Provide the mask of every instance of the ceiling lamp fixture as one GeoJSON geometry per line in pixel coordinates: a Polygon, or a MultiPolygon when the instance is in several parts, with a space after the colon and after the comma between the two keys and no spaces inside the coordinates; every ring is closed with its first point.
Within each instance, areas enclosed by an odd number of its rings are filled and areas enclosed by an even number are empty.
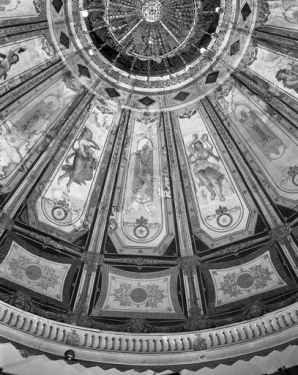
{"type": "Polygon", "coordinates": [[[164,74],[170,74],[174,70],[170,59],[178,59],[178,65],[184,69],[190,65],[189,56],[193,56],[188,50],[195,48],[198,52],[199,41],[206,35],[214,39],[218,37],[218,33],[208,33],[209,27],[218,16],[223,13],[223,9],[217,6],[218,0],[210,0],[207,5],[206,1],[196,0],[149,0],[98,0],[92,2],[93,8],[81,10],[82,17],[88,18],[89,33],[95,32],[101,38],[102,42],[98,49],[109,49],[109,54],[113,66],[117,65],[118,61],[129,61],[131,65],[127,69],[131,75],[135,68],[141,70],[143,75],[150,76],[157,66],[164,70],[164,74]],[[214,8],[209,10],[213,3],[214,8]],[[98,8],[93,7],[98,3],[98,8]]]}

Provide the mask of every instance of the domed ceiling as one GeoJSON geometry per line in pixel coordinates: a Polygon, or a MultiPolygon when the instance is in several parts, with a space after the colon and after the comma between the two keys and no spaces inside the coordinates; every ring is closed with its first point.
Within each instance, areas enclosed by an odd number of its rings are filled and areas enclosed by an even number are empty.
{"type": "Polygon", "coordinates": [[[218,1],[211,1],[203,3],[190,0],[185,2],[166,0],[161,2],[157,1],[105,2],[93,2],[94,11],[90,12],[87,23],[95,44],[103,56],[109,60],[112,64],[130,73],[145,76],[149,79],[154,76],[160,76],[167,75],[182,69],[195,60],[200,55],[199,48],[209,44],[212,35],[209,31],[214,31],[218,24],[219,16],[215,10],[218,1]],[[214,9],[208,11],[203,9],[214,9]]]}
{"type": "Polygon", "coordinates": [[[297,5],[295,0],[261,1],[241,0],[101,0],[89,2],[74,0],[10,1],[0,2],[0,197],[0,336],[18,346],[25,346],[31,354],[45,353],[52,359],[64,357],[70,363],[80,362],[87,366],[164,370],[196,369],[248,358],[297,340],[298,168],[296,157],[298,150],[298,43],[297,5]]]}

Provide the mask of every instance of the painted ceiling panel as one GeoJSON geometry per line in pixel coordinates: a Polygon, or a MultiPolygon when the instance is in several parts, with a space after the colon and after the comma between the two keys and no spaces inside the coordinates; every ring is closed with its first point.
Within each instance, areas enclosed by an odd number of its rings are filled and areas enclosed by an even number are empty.
{"type": "Polygon", "coordinates": [[[0,271],[2,284],[9,286],[21,291],[26,290],[28,294],[43,301],[54,303],[53,300],[57,300],[56,305],[61,307],[65,307],[69,306],[69,294],[72,287],[71,285],[74,280],[74,276],[80,263],[78,260],[55,255],[41,254],[38,249],[27,242],[21,237],[12,232],[6,239],[1,249],[1,258],[0,271]]]}
{"type": "Polygon", "coordinates": [[[27,168],[33,163],[36,158],[36,154],[42,145],[45,135],[50,136],[57,119],[61,116],[68,106],[74,99],[77,89],[76,85],[69,85],[66,77],[58,77],[44,87],[44,91],[39,92],[29,98],[16,109],[2,118],[0,121],[2,131],[0,143],[1,145],[1,154],[0,179],[3,191],[10,191],[19,181],[19,169],[23,168],[27,161],[27,168]]]}
{"type": "Polygon", "coordinates": [[[27,39],[25,39],[20,42],[8,43],[0,47],[1,58],[9,58],[10,64],[9,69],[1,72],[1,78],[3,78],[0,83],[0,86],[8,81],[13,78],[40,64],[53,57],[54,52],[51,46],[45,37],[41,36],[42,37],[38,37],[27,39]]]}
{"type": "Polygon", "coordinates": [[[251,161],[250,163],[260,178],[264,187],[276,202],[280,199],[281,204],[290,207],[295,207],[296,205],[298,190],[298,185],[295,166],[292,162],[292,156],[298,152],[297,145],[298,141],[294,134],[288,131],[279,121],[274,119],[268,107],[262,108],[260,98],[255,102],[254,98],[245,91],[231,84],[227,90],[224,98],[220,92],[218,98],[221,106],[227,115],[231,120],[232,130],[239,144],[244,143],[244,153],[246,160],[254,159],[258,165],[256,167],[251,161]]]}
{"type": "Polygon", "coordinates": [[[184,146],[184,151],[182,148],[180,157],[187,160],[188,170],[190,181],[190,188],[192,192],[189,196],[188,202],[192,202],[196,208],[192,208],[192,214],[194,217],[192,220],[192,229],[195,235],[204,235],[203,241],[210,246],[214,242],[225,237],[235,236],[239,232],[245,232],[247,237],[253,233],[256,220],[256,214],[252,215],[252,211],[257,212],[256,207],[251,199],[247,199],[247,193],[240,184],[235,175],[235,167],[232,161],[227,157],[225,146],[219,139],[214,138],[215,133],[209,128],[208,124],[197,109],[178,115],[177,120],[179,124],[184,146]]]}
{"type": "Polygon", "coordinates": [[[92,312],[91,316],[120,316],[148,318],[161,318],[172,319],[183,318],[184,316],[177,298],[177,287],[178,269],[174,268],[164,271],[148,273],[137,273],[124,271],[112,267],[104,266],[101,270],[101,275],[102,279],[101,286],[101,293],[98,301],[92,312]]]}
{"type": "Polygon", "coordinates": [[[280,261],[277,248],[272,243],[268,243],[267,245],[240,260],[236,260],[225,263],[211,263],[202,267],[203,275],[208,286],[209,308],[214,311],[219,310],[230,309],[237,306],[237,302],[243,303],[248,297],[250,301],[282,293],[294,287],[293,283],[285,271],[280,261]]]}
{"type": "Polygon", "coordinates": [[[92,192],[95,187],[96,181],[100,179],[101,165],[106,148],[108,148],[108,141],[109,132],[113,122],[114,113],[105,107],[94,106],[86,119],[81,125],[75,135],[67,140],[68,146],[66,150],[61,150],[63,154],[58,156],[51,174],[44,177],[32,197],[32,201],[29,207],[29,216],[31,225],[47,227],[45,226],[53,227],[53,233],[58,231],[68,235],[71,242],[73,233],[76,239],[79,231],[88,228],[88,222],[90,211],[92,192]]]}
{"type": "Polygon", "coordinates": [[[270,350],[297,338],[298,228],[298,209],[297,122],[298,106],[297,85],[298,37],[296,1],[236,0],[49,0],[31,1],[0,0],[0,318],[1,336],[34,348],[74,363],[111,368],[163,371],[201,368],[256,355],[257,350],[270,350]]]}
{"type": "Polygon", "coordinates": [[[167,160],[167,154],[164,136],[160,123],[160,117],[146,117],[140,118],[136,117],[131,119],[121,163],[113,203],[112,213],[110,217],[109,236],[117,250],[121,254],[160,255],[164,254],[175,236],[173,213],[172,197],[167,160]]]}

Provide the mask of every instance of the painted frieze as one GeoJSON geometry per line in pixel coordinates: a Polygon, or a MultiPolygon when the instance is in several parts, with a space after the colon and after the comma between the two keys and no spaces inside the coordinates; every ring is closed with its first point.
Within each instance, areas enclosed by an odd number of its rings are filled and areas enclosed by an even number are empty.
{"type": "Polygon", "coordinates": [[[80,235],[80,231],[88,229],[90,224],[89,217],[91,207],[94,212],[97,203],[92,195],[94,189],[99,178],[103,182],[101,174],[101,166],[103,162],[103,156],[108,145],[108,136],[110,132],[114,117],[114,112],[95,103],[90,112],[79,125],[74,133],[70,134],[69,138],[65,142],[66,146],[60,152],[57,156],[52,168],[46,172],[39,186],[33,193],[31,197],[32,201],[29,206],[30,220],[31,224],[42,228],[51,227],[50,231],[63,238],[72,241],[80,235]],[[70,237],[64,237],[67,233],[70,237]]]}
{"type": "Polygon", "coordinates": [[[101,269],[101,293],[97,302],[91,314],[93,316],[108,316],[152,318],[160,318],[175,319],[184,317],[177,296],[178,267],[163,271],[148,273],[139,273],[124,271],[104,264],[101,269]]]}
{"type": "Polygon", "coordinates": [[[174,231],[172,197],[168,172],[167,155],[163,132],[160,126],[160,118],[152,116],[140,118],[136,117],[131,118],[127,137],[122,158],[120,170],[117,181],[116,191],[112,205],[112,213],[110,217],[109,236],[118,252],[125,254],[148,255],[163,255],[174,238],[174,231]]]}

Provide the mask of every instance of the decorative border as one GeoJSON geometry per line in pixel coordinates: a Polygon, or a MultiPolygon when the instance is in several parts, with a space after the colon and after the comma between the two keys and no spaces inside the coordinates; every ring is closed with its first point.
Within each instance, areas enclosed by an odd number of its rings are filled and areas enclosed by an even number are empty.
{"type": "Polygon", "coordinates": [[[242,358],[248,359],[265,351],[269,352],[278,347],[288,346],[291,342],[297,342],[298,332],[298,303],[289,306],[259,318],[240,323],[208,330],[169,334],[151,334],[123,333],[103,331],[78,327],[52,321],[18,309],[0,301],[0,328],[1,336],[8,341],[26,343],[27,347],[41,351],[52,359],[64,359],[66,350],[73,350],[75,354],[75,360],[69,363],[79,362],[89,367],[96,366],[107,368],[118,368],[123,371],[133,368],[141,371],[152,369],[159,371],[170,369],[174,371],[185,369],[196,370],[203,367],[215,367],[221,363],[231,364],[242,358]]]}

